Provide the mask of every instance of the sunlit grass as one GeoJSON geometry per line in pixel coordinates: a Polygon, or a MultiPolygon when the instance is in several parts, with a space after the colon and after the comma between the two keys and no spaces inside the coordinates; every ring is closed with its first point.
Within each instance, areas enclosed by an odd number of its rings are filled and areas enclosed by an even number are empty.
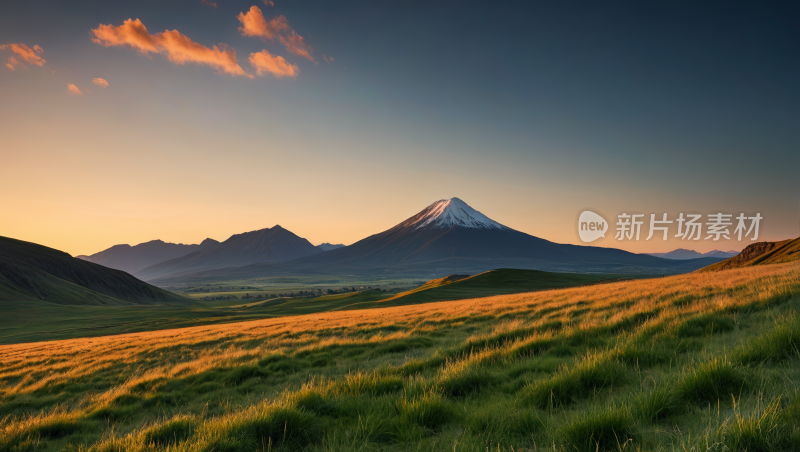
{"type": "Polygon", "coordinates": [[[51,450],[143,451],[306,450],[312,451],[355,450],[648,450],[791,451],[800,442],[800,373],[798,343],[800,336],[800,264],[793,263],[550,291],[361,311],[346,311],[95,338],[0,346],[0,451],[51,450]]]}

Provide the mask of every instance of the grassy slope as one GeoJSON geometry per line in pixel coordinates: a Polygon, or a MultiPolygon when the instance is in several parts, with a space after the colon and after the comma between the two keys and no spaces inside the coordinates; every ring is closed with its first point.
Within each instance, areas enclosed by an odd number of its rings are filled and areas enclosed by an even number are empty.
{"type": "Polygon", "coordinates": [[[58,304],[71,305],[117,305],[167,303],[188,303],[185,298],[143,282],[126,273],[74,258],[66,253],[36,244],[3,237],[0,237],[0,302],[14,302],[23,303],[40,300],[58,304]]]}
{"type": "Polygon", "coordinates": [[[763,242],[751,245],[746,248],[738,255],[724,261],[709,266],[697,271],[700,272],[709,272],[760,265],[765,265],[790,262],[800,260],[800,237],[778,242],[763,242]],[[760,248],[766,252],[761,253],[751,258],[747,255],[750,248],[760,248]]]}
{"type": "Polygon", "coordinates": [[[501,269],[458,280],[452,276],[433,280],[414,290],[399,294],[375,290],[368,290],[352,293],[329,295],[312,298],[283,298],[247,301],[197,301],[189,305],[142,306],[108,306],[96,307],[54,306],[48,303],[34,303],[0,302],[0,344],[96,336],[223,323],[351,309],[370,309],[447,300],[452,300],[582,285],[609,280],[613,275],[594,275],[551,273],[529,270],[501,269]]]}
{"type": "Polygon", "coordinates": [[[800,262],[522,294],[360,311],[343,311],[110,337],[0,346],[0,450],[154,450],[172,445],[178,450],[436,451],[513,450],[614,450],[793,451],[800,440],[800,262]]]}
{"type": "Polygon", "coordinates": [[[466,278],[455,275],[430,281],[416,289],[396,295],[381,302],[384,306],[399,306],[403,305],[481,297],[496,295],[556,289],[579,286],[617,279],[614,275],[597,274],[555,273],[533,270],[507,269],[499,269],[486,272],[466,278]]]}

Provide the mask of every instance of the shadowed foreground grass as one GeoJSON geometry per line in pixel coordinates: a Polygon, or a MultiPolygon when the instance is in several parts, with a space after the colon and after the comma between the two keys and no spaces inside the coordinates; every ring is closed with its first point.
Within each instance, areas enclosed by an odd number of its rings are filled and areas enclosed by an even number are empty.
{"type": "Polygon", "coordinates": [[[557,450],[800,451],[800,264],[792,263],[569,289],[362,311],[346,311],[105,337],[1,346],[0,358],[0,451],[70,450],[75,451],[234,451],[277,450],[336,451],[476,450],[484,451],[557,450]]]}

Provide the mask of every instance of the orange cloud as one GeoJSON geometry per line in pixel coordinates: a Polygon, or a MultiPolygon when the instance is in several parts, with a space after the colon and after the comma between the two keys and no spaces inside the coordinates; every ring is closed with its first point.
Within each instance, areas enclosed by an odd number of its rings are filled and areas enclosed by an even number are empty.
{"type": "Polygon", "coordinates": [[[262,11],[256,6],[252,6],[247,13],[240,12],[236,17],[241,23],[239,30],[243,36],[252,37],[258,37],[265,41],[267,39],[272,40],[283,32],[290,30],[288,20],[282,15],[267,22],[264,17],[262,11]]]}
{"type": "Polygon", "coordinates": [[[267,6],[274,7],[274,2],[270,0],[263,0],[263,3],[267,6]]]}
{"type": "Polygon", "coordinates": [[[81,90],[75,85],[70,83],[67,88],[69,93],[76,95],[81,95],[83,94],[81,90]]]}
{"type": "Polygon", "coordinates": [[[327,62],[328,63],[332,63],[336,60],[332,57],[328,57],[325,55],[323,55],[323,60],[327,62]]]}
{"type": "Polygon", "coordinates": [[[216,8],[218,7],[217,3],[212,1],[206,0],[201,0],[201,4],[205,4],[206,5],[214,7],[212,8],[216,8]]]}
{"type": "Polygon", "coordinates": [[[291,28],[285,16],[281,15],[272,19],[267,23],[260,8],[253,5],[247,13],[240,12],[237,18],[241,23],[239,30],[243,36],[260,38],[265,41],[268,40],[272,41],[276,38],[284,45],[289,52],[306,58],[313,62],[314,58],[311,55],[313,48],[299,35],[291,28]]]}
{"type": "Polygon", "coordinates": [[[255,68],[258,75],[261,76],[267,73],[273,74],[276,78],[289,77],[295,78],[299,71],[297,66],[289,63],[282,57],[277,55],[271,55],[266,49],[262,49],[262,51],[257,53],[251,53],[249,57],[250,64],[255,68]]]}
{"type": "Polygon", "coordinates": [[[101,78],[93,78],[93,83],[104,88],[108,87],[109,85],[107,81],[105,79],[101,78]]]}
{"type": "Polygon", "coordinates": [[[39,66],[42,66],[47,62],[36,53],[42,53],[43,49],[37,45],[31,48],[24,44],[20,44],[12,43],[13,44],[0,45],[0,50],[10,49],[16,56],[12,56],[7,59],[6,67],[13,71],[17,66],[26,67],[25,65],[20,59],[27,63],[39,66]]]}
{"type": "Polygon", "coordinates": [[[289,52],[306,58],[313,62],[314,58],[309,54],[313,50],[311,46],[307,44],[302,36],[298,35],[292,30],[291,35],[284,35],[280,36],[280,41],[286,48],[289,52]]]}
{"type": "Polygon", "coordinates": [[[210,66],[221,72],[236,76],[253,77],[247,73],[237,63],[235,50],[229,49],[225,45],[215,46],[209,48],[194,42],[189,38],[176,30],[167,31],[151,35],[139,19],[133,20],[128,18],[122,25],[115,27],[111,25],[100,25],[95,29],[91,30],[94,36],[92,41],[105,47],[120,46],[129,46],[140,54],[148,56],[152,53],[162,54],[170,61],[178,65],[189,63],[210,66]]]}

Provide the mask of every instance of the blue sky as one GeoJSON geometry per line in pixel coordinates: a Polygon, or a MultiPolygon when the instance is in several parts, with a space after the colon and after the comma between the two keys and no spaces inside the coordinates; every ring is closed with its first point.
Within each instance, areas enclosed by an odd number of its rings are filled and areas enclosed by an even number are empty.
{"type": "MultiPolygon", "coordinates": [[[[799,10],[790,4],[681,2],[654,6],[631,2],[600,5],[587,2],[530,3],[406,2],[231,2],[219,0],[216,8],[197,2],[4,2],[0,19],[0,45],[40,45],[44,65],[27,62],[0,70],[0,128],[5,141],[0,154],[0,200],[8,212],[0,221],[0,234],[46,244],[75,254],[92,253],[117,243],[136,243],[156,238],[187,243],[280,224],[313,242],[350,243],[398,223],[438,199],[457,196],[502,224],[554,241],[578,243],[573,226],[578,211],[589,206],[611,217],[622,211],[659,212],[762,212],[762,238],[776,240],[800,234],[800,184],[797,175],[800,135],[799,10]],[[91,40],[100,25],[120,27],[126,19],[139,19],[151,36],[172,29],[204,47],[236,50],[236,63],[253,78],[230,75],[204,64],[174,64],[161,53],[142,54],[128,45],[104,45],[91,40]],[[237,17],[255,5],[267,21],[282,16],[310,48],[311,60],[291,52],[281,41],[244,35],[237,17]],[[247,56],[262,51],[296,69],[294,76],[257,75],[247,56]],[[109,86],[94,85],[93,78],[104,78],[109,86]],[[81,94],[69,94],[68,84],[74,84],[81,94]]],[[[618,243],[607,240],[600,244],[638,251],[664,251],[686,245],[679,242],[618,243]]],[[[700,242],[690,247],[701,250],[742,248],[743,244],[700,242]]],[[[18,55],[8,48],[0,50],[2,60],[18,55]]]]}

